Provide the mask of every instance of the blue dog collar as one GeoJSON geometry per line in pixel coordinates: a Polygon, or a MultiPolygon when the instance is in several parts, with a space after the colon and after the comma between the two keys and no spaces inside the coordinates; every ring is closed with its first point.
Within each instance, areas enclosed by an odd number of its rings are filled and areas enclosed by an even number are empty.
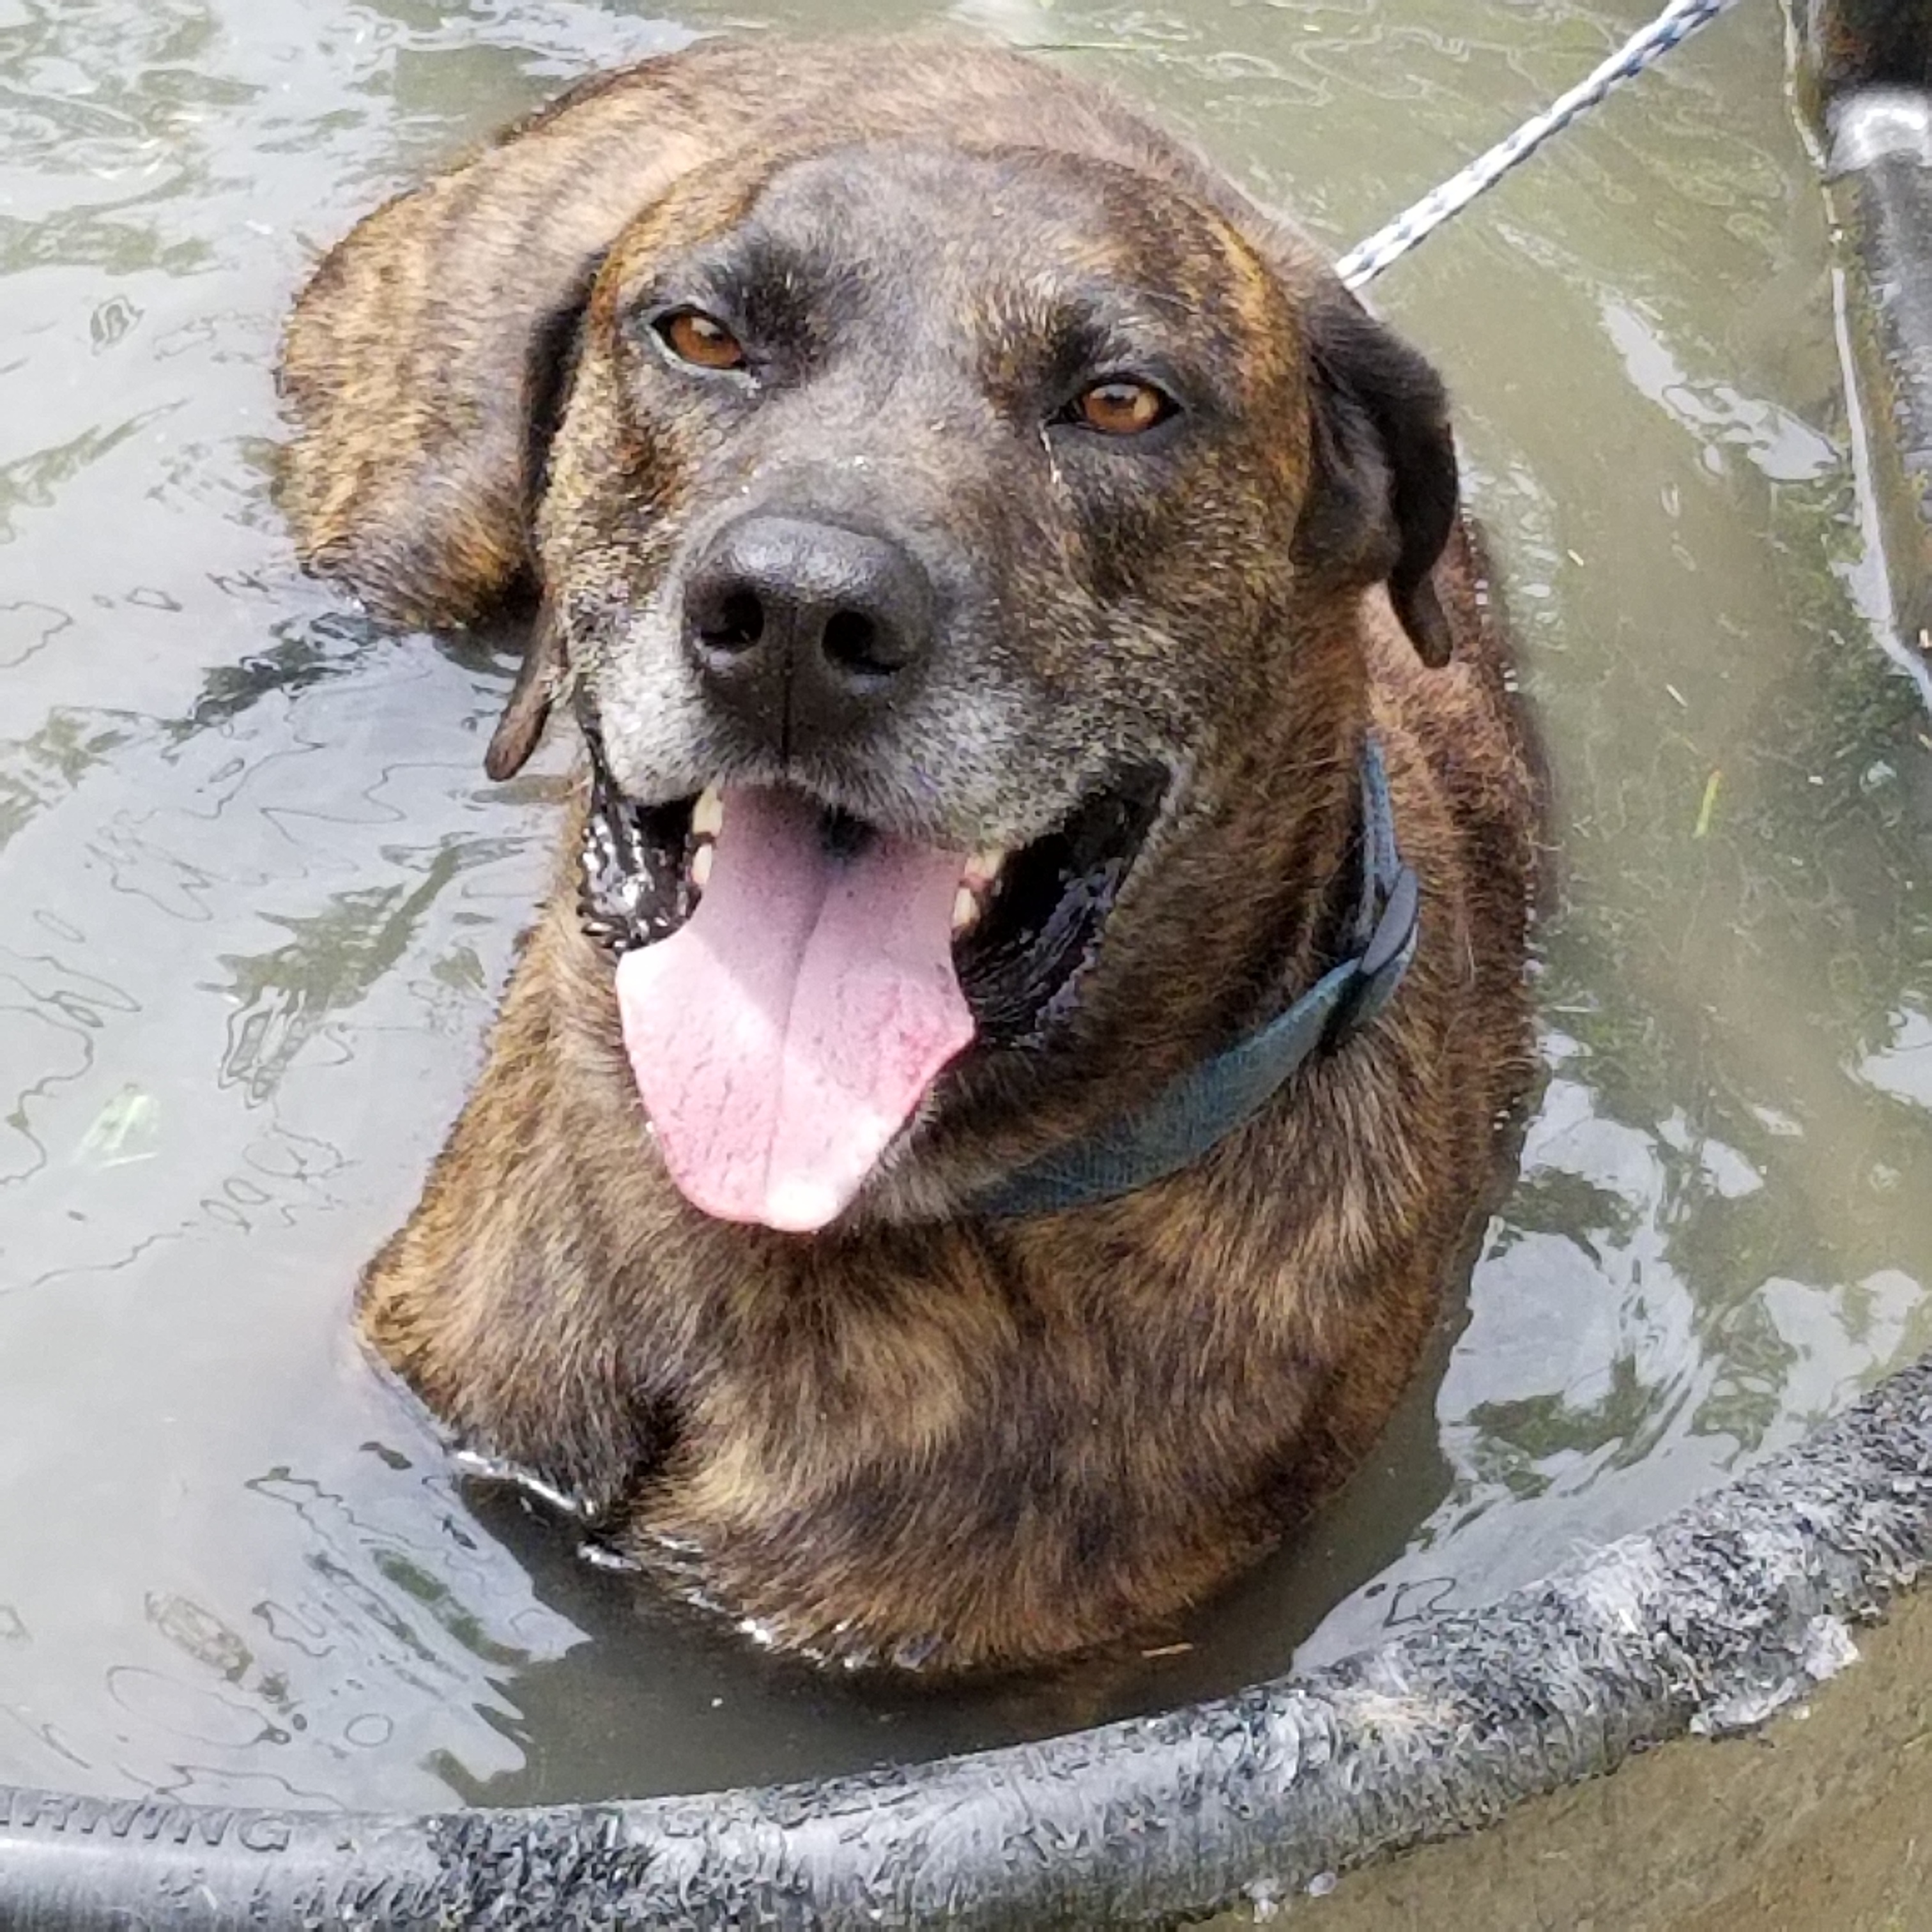
{"type": "Polygon", "coordinates": [[[1372,734],[1364,740],[1360,767],[1362,888],[1352,935],[1354,950],[1272,1021],[1180,1077],[1138,1116],[1042,1156],[993,1185],[973,1203],[981,1213],[1000,1219],[1054,1213],[1120,1197],[1183,1169],[1248,1121],[1316,1052],[1336,1049],[1375,1018],[1393,995],[1414,955],[1418,933],[1419,889],[1415,873],[1400,859],[1384,762],[1372,734]]]}

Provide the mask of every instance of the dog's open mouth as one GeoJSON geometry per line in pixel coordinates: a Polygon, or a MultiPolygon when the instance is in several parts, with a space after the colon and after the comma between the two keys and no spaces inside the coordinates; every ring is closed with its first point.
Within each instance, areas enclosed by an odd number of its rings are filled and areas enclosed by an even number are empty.
{"type": "Polygon", "coordinates": [[[616,986],[627,1053],[663,1158],[686,1197],[712,1215],[800,1232],[824,1226],[846,1208],[943,1070],[974,1041],[1008,1046],[1043,1038],[1066,1011],[1166,794],[1166,773],[1151,767],[1089,796],[1060,827],[1016,851],[960,853],[916,844],[784,788],[729,788],[652,808],[624,800],[595,757],[592,806],[584,853],[583,914],[586,930],[620,954],[616,986]]]}

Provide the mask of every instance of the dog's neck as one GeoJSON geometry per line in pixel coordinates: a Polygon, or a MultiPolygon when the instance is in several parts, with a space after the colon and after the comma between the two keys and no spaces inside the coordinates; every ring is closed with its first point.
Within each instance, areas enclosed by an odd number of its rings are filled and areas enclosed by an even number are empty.
{"type": "Polygon", "coordinates": [[[1045,1154],[986,1189],[972,1204],[976,1210],[1000,1219],[1059,1212],[1126,1196],[1189,1166],[1253,1117],[1312,1056],[1338,1050],[1378,1013],[1394,992],[1414,953],[1418,930],[1418,881],[1400,858],[1388,778],[1373,734],[1364,736],[1360,758],[1358,832],[1352,842],[1354,879],[1343,878],[1330,898],[1346,910],[1329,923],[1340,931],[1329,968],[1287,1006],[1186,1071],[1136,1114],[1045,1154]]]}

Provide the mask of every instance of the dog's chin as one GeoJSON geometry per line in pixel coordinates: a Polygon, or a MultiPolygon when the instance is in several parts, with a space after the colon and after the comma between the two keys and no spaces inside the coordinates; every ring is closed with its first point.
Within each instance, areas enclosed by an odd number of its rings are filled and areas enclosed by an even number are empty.
{"type": "Polygon", "coordinates": [[[686,1198],[712,1216],[802,1233],[822,1228],[842,1215],[887,1154],[920,1116],[934,1082],[962,1054],[1043,1045],[1065,1024],[1171,787],[1171,774],[1157,765],[1130,768],[1088,793],[1057,826],[1016,850],[947,850],[858,818],[792,785],[713,788],[670,803],[643,806],[622,794],[596,759],[583,858],[581,914],[586,931],[618,956],[616,988],[626,1048],[660,1153],[686,1198]]]}

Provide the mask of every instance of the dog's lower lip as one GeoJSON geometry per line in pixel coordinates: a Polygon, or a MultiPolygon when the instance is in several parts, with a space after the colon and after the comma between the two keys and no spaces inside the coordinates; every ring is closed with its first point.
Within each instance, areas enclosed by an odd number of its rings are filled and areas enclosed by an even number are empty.
{"type": "Polygon", "coordinates": [[[1150,765],[1131,771],[1086,796],[1055,829],[1006,856],[986,890],[978,916],[956,939],[954,958],[982,1042],[1001,1046],[1034,1043],[1046,1036],[1069,1011],[1125,880],[1132,870],[1169,789],[1170,774],[1150,765]]]}
{"type": "MultiPolygon", "coordinates": [[[[1016,850],[982,845],[964,860],[952,916],[954,962],[982,1041],[994,1046],[1029,1043],[1041,1037],[1065,1012],[1167,790],[1168,774],[1149,766],[1090,794],[1054,830],[1016,850]]],[[[723,789],[715,785],[681,800],[646,806],[623,796],[601,771],[595,772],[581,861],[580,918],[588,934],[617,954],[668,938],[692,916],[710,879],[714,849],[729,809],[723,789]]],[[[829,848],[861,844],[877,832],[863,821],[827,808],[824,834],[829,848]]]]}

